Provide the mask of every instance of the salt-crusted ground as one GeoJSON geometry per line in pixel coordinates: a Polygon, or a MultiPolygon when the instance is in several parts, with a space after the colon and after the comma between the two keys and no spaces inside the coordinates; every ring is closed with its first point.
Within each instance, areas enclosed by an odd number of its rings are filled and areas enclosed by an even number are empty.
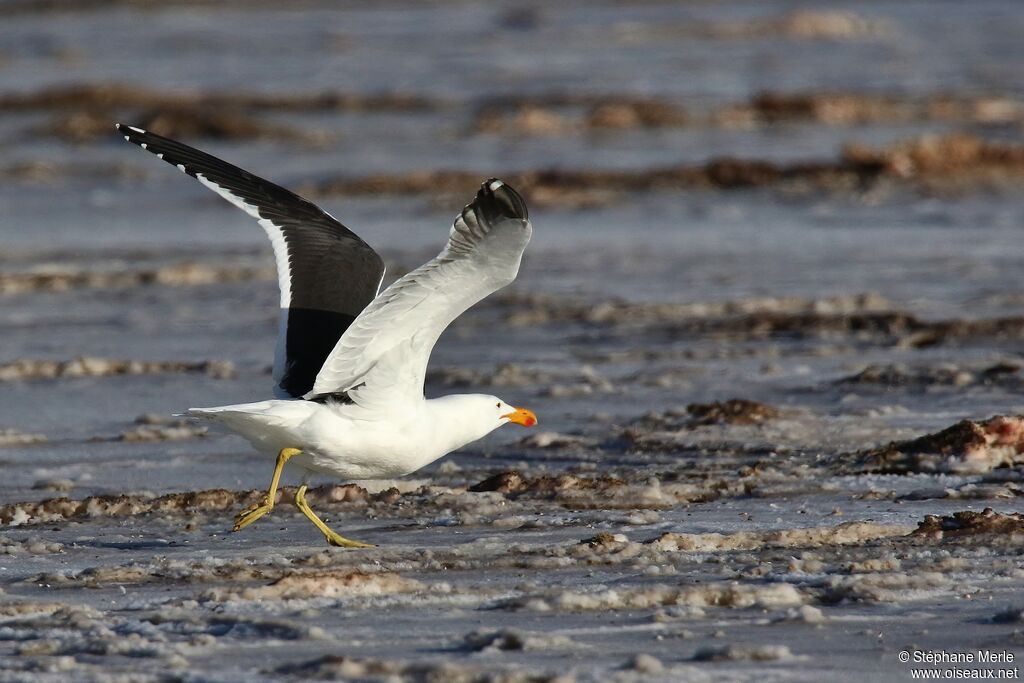
{"type": "Polygon", "coordinates": [[[256,1],[232,7],[195,1],[0,2],[0,681],[908,681],[900,651],[1024,652],[1024,504],[1024,307],[1021,182],[1024,177],[1024,17],[1015,2],[819,4],[801,11],[785,3],[566,3],[516,8],[478,3],[377,3],[345,8],[313,0],[294,10],[256,1]],[[480,179],[502,173],[526,194],[537,230],[518,282],[462,317],[437,345],[426,392],[487,391],[538,413],[538,429],[507,428],[405,479],[356,485],[323,480],[308,499],[339,531],[378,546],[356,551],[331,548],[290,503],[297,477],[287,476],[279,507],[242,533],[229,533],[234,514],[260,497],[273,467],[236,438],[171,416],[187,407],[251,400],[268,395],[277,295],[269,246],[248,218],[112,135],[115,118],[178,136],[314,196],[385,254],[393,277],[429,258],[480,179]]]}

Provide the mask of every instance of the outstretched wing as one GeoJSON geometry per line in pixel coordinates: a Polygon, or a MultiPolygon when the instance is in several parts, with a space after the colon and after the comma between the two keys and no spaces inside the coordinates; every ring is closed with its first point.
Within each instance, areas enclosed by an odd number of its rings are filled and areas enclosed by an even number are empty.
{"type": "Polygon", "coordinates": [[[522,254],[533,232],[525,203],[517,192],[499,180],[492,179],[484,183],[472,203],[465,207],[455,221],[446,247],[436,258],[398,280],[378,296],[356,319],[341,338],[321,370],[307,398],[315,399],[338,394],[369,411],[392,409],[397,405],[422,398],[424,377],[429,356],[438,337],[451,322],[476,302],[513,281],[518,271],[522,254]]]}
{"type": "Polygon", "coordinates": [[[275,395],[279,397],[300,397],[309,392],[325,360],[349,326],[377,294],[384,274],[384,264],[379,255],[353,232],[315,205],[287,190],[215,157],[173,140],[130,126],[117,124],[117,128],[129,142],[136,144],[195,178],[228,201],[258,220],[270,238],[276,259],[280,292],[280,320],[274,367],[275,395]]]}

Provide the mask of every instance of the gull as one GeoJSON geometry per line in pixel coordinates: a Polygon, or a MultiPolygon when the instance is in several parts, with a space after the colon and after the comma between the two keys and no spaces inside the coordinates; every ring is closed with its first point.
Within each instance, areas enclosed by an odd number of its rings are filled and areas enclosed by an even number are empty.
{"type": "Polygon", "coordinates": [[[273,373],[274,398],[253,403],[188,409],[188,415],[217,422],[248,440],[260,452],[277,456],[270,487],[260,503],[239,512],[232,530],[239,531],[272,510],[284,465],[301,468],[304,475],[294,503],[333,545],[352,548],[372,546],[340,536],[312,511],[305,499],[309,475],[320,472],[349,480],[389,478],[407,475],[511,422],[530,428],[538,422],[534,413],[487,394],[461,394],[425,399],[423,386],[430,353],[442,332],[469,307],[515,280],[532,228],[524,199],[511,187],[497,178],[484,181],[474,199],[455,219],[443,250],[434,258],[380,291],[385,268],[381,257],[358,236],[316,205],[281,187],[190,146],[132,126],[116,124],[124,138],[173,165],[257,220],[270,238],[276,262],[280,295],[279,325],[273,373]]]}

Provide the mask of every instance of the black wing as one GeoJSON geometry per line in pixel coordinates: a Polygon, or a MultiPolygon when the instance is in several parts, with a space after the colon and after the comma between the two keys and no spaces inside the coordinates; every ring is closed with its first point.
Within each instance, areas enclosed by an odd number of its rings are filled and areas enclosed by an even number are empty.
{"type": "Polygon", "coordinates": [[[274,363],[275,396],[300,397],[310,391],[325,360],[349,325],[377,295],[384,272],[384,264],[379,255],[354,233],[314,204],[285,189],[215,157],[178,142],[134,127],[117,124],[117,128],[129,142],[136,144],[191,176],[258,220],[270,238],[276,258],[281,298],[280,324],[274,363]]]}

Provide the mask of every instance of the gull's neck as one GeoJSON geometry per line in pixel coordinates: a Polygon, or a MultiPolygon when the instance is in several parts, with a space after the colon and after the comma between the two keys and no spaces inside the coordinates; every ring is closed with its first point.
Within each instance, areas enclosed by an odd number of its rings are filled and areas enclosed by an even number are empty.
{"type": "Polygon", "coordinates": [[[421,417],[425,432],[433,436],[433,446],[444,450],[435,459],[481,438],[500,426],[488,412],[482,412],[480,408],[485,408],[488,404],[481,405],[478,395],[455,394],[437,398],[425,400],[421,417]]]}

